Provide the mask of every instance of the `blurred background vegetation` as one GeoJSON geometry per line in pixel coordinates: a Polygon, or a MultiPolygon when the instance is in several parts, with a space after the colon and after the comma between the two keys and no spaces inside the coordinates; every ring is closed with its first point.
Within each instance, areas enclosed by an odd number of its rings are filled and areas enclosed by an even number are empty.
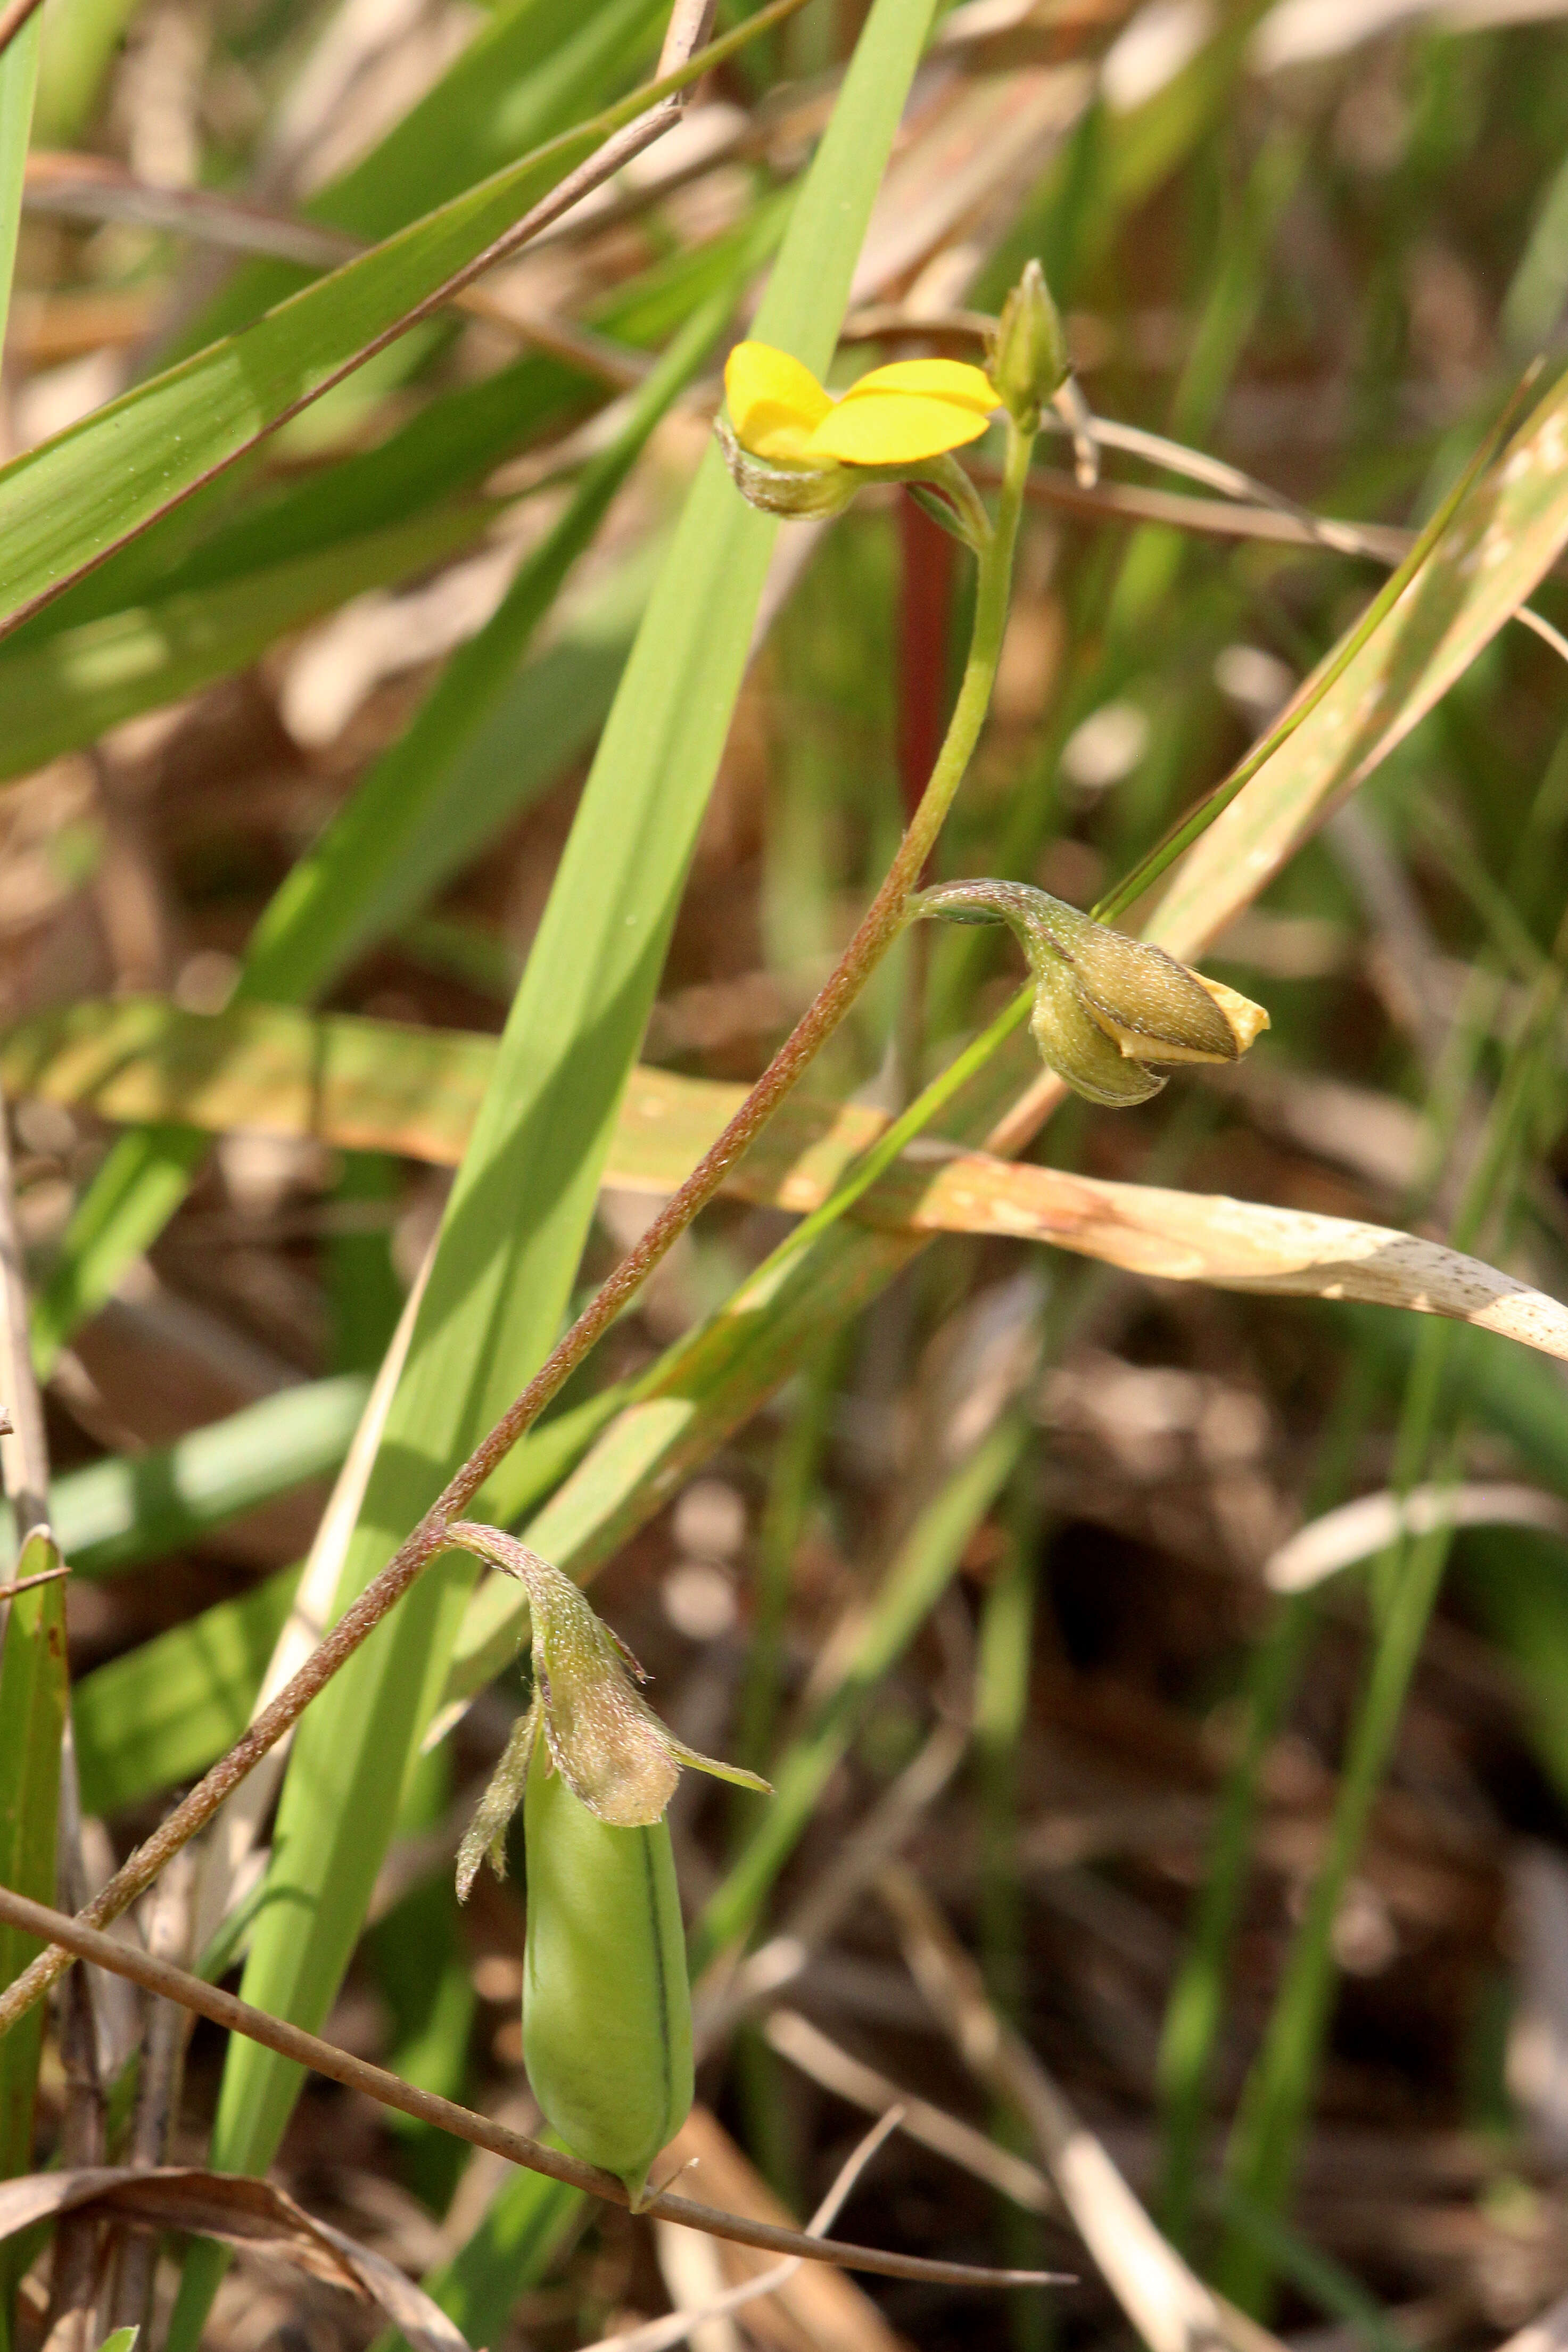
{"type": "MultiPolygon", "coordinates": [[[[0,66],[0,215],[20,199],[0,421],[7,485],[47,443],[64,550],[16,558],[0,643],[0,1076],[42,1388],[51,1520],[73,1573],[13,1603],[0,1656],[0,1878],[68,1908],[245,1726],[309,1554],[324,1609],[348,1528],[321,1521],[462,1156],[491,1185],[452,1297],[483,1297],[421,1392],[405,1384],[404,1449],[472,1367],[471,1431],[455,1404],[430,1460],[443,1476],[642,1227],[804,1007],[875,888],[934,754],[963,656],[968,560],[894,487],[768,543],[677,534],[728,482],[693,488],[728,342],[745,331],[860,41],[900,114],[857,0],[810,0],[706,73],[678,127],[453,304],[435,311],[260,438],[232,375],[164,373],[382,245],[652,75],[665,28],[651,0],[48,0],[0,66]],[[193,384],[222,471],[184,503],[133,509],[110,402],[142,384],[193,384]],[[546,1278],[546,1145],[499,1145],[509,1103],[557,1118],[530,1041],[594,1073],[567,1164],[586,1188],[546,1278]],[[537,941],[653,909],[647,1027],[632,983],[598,1028],[537,941]],[[635,888],[639,741],[687,764],[687,833],[635,888]],[[45,1635],[63,1610],[80,1827],[54,1867],[54,1759],[67,1712],[45,1635]],[[604,734],[637,631],[680,692],[674,720],[626,696],[604,734]],[[712,757],[689,741],[702,645],[733,638],[735,683],[712,693],[712,757]]],[[[1490,2347],[1568,2294],[1568,1391],[1556,1363],[1394,1306],[1270,1297],[1068,1255],[999,1211],[924,1244],[904,1199],[761,1313],[773,1349],[736,1371],[734,1298],[790,1222],[784,1170],[851,1100],[860,1140],[1005,1003],[1020,971],[1000,931],[924,934],[892,955],[809,1079],[772,1171],[705,1212],[489,1495],[489,1517],[552,1530],[684,1738],[766,1770],[774,1810],[685,1785],[673,1813],[700,1979],[700,2105],[677,2154],[701,2158],[692,2194],[806,2215],[891,2084],[925,2109],[878,2155],[839,2226],[875,2244],[980,2263],[1047,2262],[1080,2283],[1047,2297],[825,2273],[700,2322],[699,2352],[1122,2345],[1116,2244],[1086,2246],[1036,2105],[976,2071],[941,1988],[1021,2036],[1199,2275],[1234,2352],[1490,2347]],[[1436,1483],[1457,1507],[1328,1520],[1340,1506],[1436,1483]]],[[[1042,440],[990,729],[938,854],[943,873],[1024,878],[1093,904],[1245,751],[1351,626],[1505,411],[1549,407],[1568,342],[1568,9],[1559,0],[959,0],[933,26],[882,172],[874,91],[845,100],[868,177],[832,383],[909,354],[964,356],[1036,254],[1095,413],[1169,443],[1109,449],[1087,488],[1063,435],[1042,440]],[[1326,545],[1299,509],[1367,527],[1326,545]]],[[[1553,1298],[1568,1297],[1565,648],[1517,622],[1478,629],[1415,723],[1272,877],[1237,886],[1206,967],[1268,1006],[1273,1027],[1247,1063],[1128,1112],[1058,1108],[1028,1153],[1055,1170],[1391,1227],[1454,1244],[1553,1298]]],[[[317,2083],[237,2074],[222,2035],[150,2026],[123,1986],[0,2046],[0,2175],[66,2159],[266,2168],[312,2212],[424,2279],[469,2342],[568,2352],[745,2274],[746,2258],[497,2162],[317,2083]]],[[[319,1947],[268,1929],[269,1792],[205,1911],[183,1878],[143,1906],[140,1933],[419,2084],[525,2127],[522,1860],[459,1913],[452,1861],[523,1687],[507,1613],[450,1584],[391,1668],[340,1782],[301,1745],[284,1864],[323,1822],[317,1879],[363,1866],[319,1947]]],[[[146,2342],[331,2348],[372,2340],[381,2323],[278,2251],[163,2242],[146,2342]]],[[[1568,436],[1538,433],[1542,541],[1510,600],[1568,630],[1568,436]]],[[[30,2347],[59,2315],[37,2237],[9,2241],[0,2344],[30,2347]]],[[[364,1508],[365,1574],[425,1499],[393,1466],[364,1508]]],[[[95,2239],[100,2323],[142,2314],[126,2240],[95,2239]]],[[[839,326],[805,257],[779,265],[825,359],[839,326]]],[[[973,1145],[1030,1069],[949,1133],[973,1145]]]]}

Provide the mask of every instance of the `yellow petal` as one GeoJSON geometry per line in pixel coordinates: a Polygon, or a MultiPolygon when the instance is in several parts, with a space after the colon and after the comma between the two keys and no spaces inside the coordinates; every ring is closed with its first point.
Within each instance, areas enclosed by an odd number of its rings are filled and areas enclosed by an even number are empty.
{"type": "Polygon", "coordinates": [[[987,415],[999,406],[999,396],[983,371],[972,365],[939,358],[928,358],[891,363],[871,371],[848,389],[842,398],[851,400],[869,393],[894,392],[906,394],[921,394],[956,402],[987,415]]]}
{"type": "Polygon", "coordinates": [[[987,417],[970,406],[944,399],[898,394],[847,399],[833,408],[810,436],[809,452],[817,458],[831,457],[848,464],[889,465],[913,463],[945,452],[980,437],[987,428],[987,417]]]}
{"type": "Polygon", "coordinates": [[[1236,1036],[1238,1053],[1247,1052],[1259,1033],[1270,1027],[1270,1017],[1266,1009],[1224,984],[1194,971],[1192,975],[1210,996],[1222,1012],[1236,1036]]]}
{"type": "Polygon", "coordinates": [[[752,454],[778,462],[807,462],[813,455],[809,436],[833,405],[825,391],[805,365],[789,354],[763,343],[747,341],[732,349],[725,367],[725,397],[737,440],[752,454]]]}

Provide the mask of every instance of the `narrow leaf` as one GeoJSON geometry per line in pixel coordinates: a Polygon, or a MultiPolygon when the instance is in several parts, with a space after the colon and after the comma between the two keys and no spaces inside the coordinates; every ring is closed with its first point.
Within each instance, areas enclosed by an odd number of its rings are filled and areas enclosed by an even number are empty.
{"type": "MultiPolygon", "coordinates": [[[[0,1883],[45,1904],[53,1904],[56,1885],[56,1830],[62,1740],[68,1705],[64,1581],[50,1581],[21,1593],[10,1602],[0,1646],[0,1883]]],[[[0,2180],[31,2168],[35,2097],[45,2013],[37,2009],[0,2045],[0,2180]]],[[[8,1982],[32,1960],[40,1946],[16,1929],[0,1927],[0,1981],[8,1982]]],[[[60,1565],[60,1550],[47,1532],[37,1531],[24,1546],[15,1570],[17,1581],[60,1565]]]]}

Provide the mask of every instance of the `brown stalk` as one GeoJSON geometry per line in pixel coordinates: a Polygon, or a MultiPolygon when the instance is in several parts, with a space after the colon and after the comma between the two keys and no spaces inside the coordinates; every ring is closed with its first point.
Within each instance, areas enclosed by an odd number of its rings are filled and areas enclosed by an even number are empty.
{"type": "MultiPolygon", "coordinates": [[[[130,2147],[130,2164],[137,2170],[153,2170],[164,2163],[171,2126],[178,2108],[185,2048],[193,2019],[184,2005],[153,1996],[148,2001],[130,2147]]],[[[147,2327],[159,2245],[152,2234],[110,2225],[104,2265],[110,2283],[104,2325],[110,2332],[127,2326],[147,2327]]],[[[187,1853],[170,1869],[152,1903],[152,1916],[147,1925],[147,1948],[156,1958],[172,1964],[190,1948],[195,1879],[194,1858],[187,1853]]]]}
{"type": "Polygon", "coordinates": [[[64,1565],[58,1568],[47,1570],[0,1586],[0,1601],[8,1601],[21,1593],[52,1581],[61,1580],[69,1574],[68,1567],[64,1565]]]}
{"type": "MultiPolygon", "coordinates": [[[[75,1958],[87,1959],[354,2091],[524,2167],[624,2208],[629,2203],[626,2188],[616,2177],[516,2132],[489,2117],[406,2084],[392,2074],[252,2006],[141,1948],[117,1940],[0,1886],[0,1919],[38,1937],[58,1941],[75,1958]]],[[[818,2239],[800,2231],[752,2220],[667,2193],[658,2193],[642,2210],[689,2228],[771,2252],[888,2275],[960,2286],[1012,2286],[1043,2283],[1049,2274],[952,2263],[818,2239]]]]}
{"type": "MultiPolygon", "coordinates": [[[[715,1142],[388,1561],[268,1707],[127,1861],[79,1916],[87,1926],[105,1927],[132,1904],[293,1724],[438,1553],[449,1547],[447,1531],[720,1186],[849,1009],[904,923],[906,902],[918,880],[984,719],[995,662],[993,648],[990,671],[974,653],[929,789],[874,899],[829,978],[715,1142]]],[[[1008,478],[997,522],[997,545],[982,562],[974,646],[986,635],[999,645],[1009,585],[1011,548],[1022,501],[1032,437],[1010,427],[1008,478]]],[[[46,1948],[0,1997],[1,2037],[66,1969],[66,1953],[46,1948]]]]}

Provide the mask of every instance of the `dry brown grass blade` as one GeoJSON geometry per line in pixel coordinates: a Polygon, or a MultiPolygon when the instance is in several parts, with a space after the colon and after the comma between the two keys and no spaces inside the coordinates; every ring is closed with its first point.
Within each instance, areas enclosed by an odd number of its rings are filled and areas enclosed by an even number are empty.
{"type": "Polygon", "coordinates": [[[973,2126],[908,2091],[846,2051],[799,2012],[781,2007],[768,2016],[761,2030],[771,2047],[815,2082],[837,2096],[872,2114],[900,2113],[900,2128],[921,2145],[973,2175],[1028,2211],[1057,2211],[1058,2203],[1043,2172],[994,2142],[973,2126]]]}
{"type": "Polygon", "coordinates": [[[1419,1486],[1402,1496],[1389,1490],[1365,1495],[1308,1523],[1274,1551],[1264,1567],[1264,1580],[1272,1590],[1283,1592],[1306,1591],[1357,1562],[1368,1559],[1401,1539],[1424,1537],[1444,1528],[1505,1525],[1532,1528],[1568,1542],[1568,1505],[1560,1497],[1530,1486],[1507,1482],[1419,1486]]]}
{"type": "Polygon", "coordinates": [[[101,2167],[32,2175],[0,2184],[0,2239],[45,2221],[75,2213],[156,2231],[181,2231],[268,2251],[377,2306],[419,2352],[470,2352],[467,2340],[430,2297],[392,2263],[308,2213],[282,2190],[263,2180],[180,2167],[143,2169],[101,2167]]]}
{"type": "MultiPolygon", "coordinates": [[[[125,1945],[73,1918],[0,1887],[0,1919],[146,1989],[371,2099],[602,2200],[626,2208],[630,2200],[620,2179],[445,2098],[416,2088],[392,2074],[133,1946],[125,1945]]],[[[665,2192],[649,2199],[643,2210],[742,2244],[846,2268],[963,2288],[1050,2284],[1051,2274],[948,2263],[827,2240],[710,2207],[665,2192]]]]}
{"type": "MultiPolygon", "coordinates": [[[[857,1220],[916,1234],[952,1232],[1038,1241],[1153,1277],[1263,1292],[1367,1301],[1472,1321],[1568,1360],[1568,1314],[1558,1303],[1478,1261],[1390,1228],[1260,1204],[1079,1177],[923,1139],[853,1207],[857,1220]]],[[[246,1007],[216,1018],[184,1015],[146,998],[48,1015],[11,1033],[3,1055],[11,1084],[116,1118],[169,1118],[309,1136],[345,1148],[384,1149],[448,1165],[459,1159],[493,1050],[484,1038],[342,1017],[318,1020],[275,1007],[246,1007]]],[[[745,1098],[745,1089],[639,1066],[626,1088],[604,1181],[621,1189],[668,1195],[682,1183],[745,1098]]],[[[820,1204],[888,1123],[878,1109],[792,1096],[723,1181],[729,1194],[804,1214],[820,1204]]]]}
{"type": "MultiPolygon", "coordinates": [[[[1148,1277],[1203,1283],[1232,1290],[1380,1304],[1443,1316],[1497,1332],[1568,1361],[1568,1307],[1478,1259],[1395,1229],[1264,1204],[1077,1177],[1047,1169],[1011,1166],[976,1153],[954,1159],[894,1223],[917,1230],[1004,1234],[1039,1240],[1148,1277]]],[[[859,1205],[869,1215],[881,1187],[859,1205]]]]}
{"type": "Polygon", "coordinates": [[[1096,2264],[1151,2352],[1281,2352],[1279,2339],[1214,2294],[1158,2230],[1097,2137],[1088,2130],[1026,2043],[997,2017],[977,1970],[915,1878],[896,1864],[884,1873],[879,1886],[897,1923],[911,1972],[975,2076],[1025,2118],[1050,2175],[1096,2264]]]}
{"type": "MultiPolygon", "coordinates": [[[[753,2252],[709,2239],[697,2242],[713,2259],[711,2316],[736,2306],[742,2297],[750,2304],[746,2332],[773,2352],[910,2352],[906,2339],[892,2329],[868,2296],[850,2278],[822,2267],[767,2265],[753,2252]]],[[[662,2161],[673,2167],[695,2166],[696,2177],[729,2208],[762,2221],[784,2223],[790,2217],[717,2119],[699,2104],[662,2161]]],[[[852,2171],[806,2224],[813,2233],[827,2227],[858,2172],[901,2120],[896,2114],[883,2114],[850,2157],[852,2171]]],[[[666,2221],[656,2225],[661,2262],[673,2294],[681,2271],[681,2250],[694,2246],[690,2234],[666,2221]]],[[[707,2315],[689,2309],[680,2314],[689,2328],[707,2315]]]]}

